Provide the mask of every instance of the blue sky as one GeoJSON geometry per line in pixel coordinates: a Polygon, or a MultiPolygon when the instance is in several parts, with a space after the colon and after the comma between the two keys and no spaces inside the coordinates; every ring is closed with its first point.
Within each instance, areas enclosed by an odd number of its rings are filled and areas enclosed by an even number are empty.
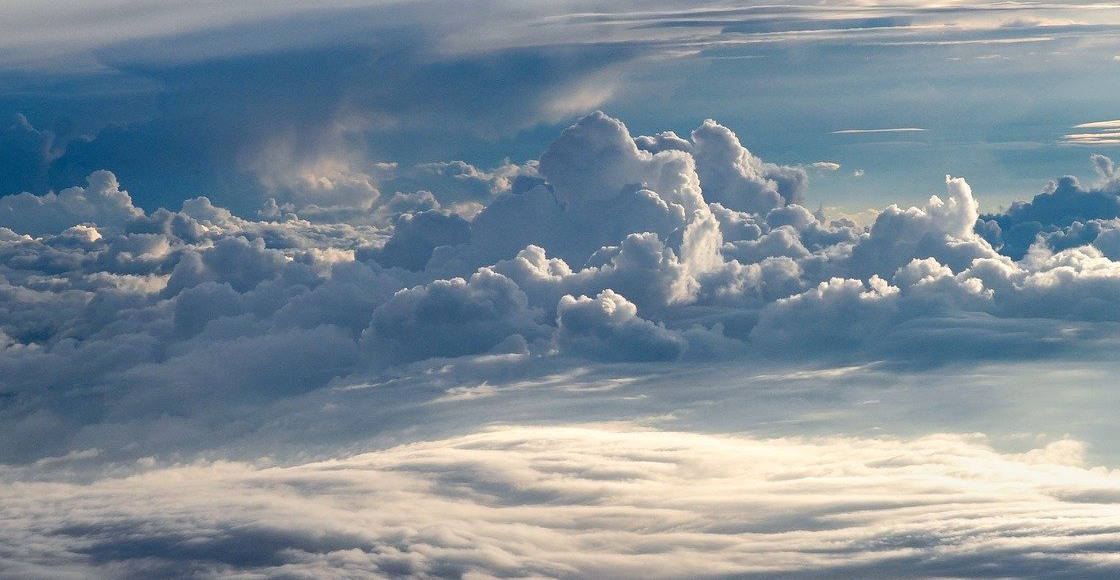
{"type": "Polygon", "coordinates": [[[291,2],[110,0],[41,2],[14,0],[0,21],[0,365],[0,538],[0,578],[831,578],[1117,578],[1120,522],[1115,380],[1120,328],[1120,175],[1117,171],[1120,7],[1105,3],[748,2],[374,1],[291,2]]]}

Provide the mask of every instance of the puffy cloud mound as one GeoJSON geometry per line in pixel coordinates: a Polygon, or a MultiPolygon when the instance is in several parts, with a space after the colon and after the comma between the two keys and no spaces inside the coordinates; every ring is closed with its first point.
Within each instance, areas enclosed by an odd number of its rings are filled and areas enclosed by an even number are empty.
{"type": "Polygon", "coordinates": [[[398,292],[387,302],[374,310],[369,327],[363,335],[363,341],[373,356],[395,362],[405,362],[440,356],[457,356],[486,352],[515,334],[532,340],[547,331],[536,321],[537,315],[529,309],[526,295],[514,282],[500,274],[483,269],[467,280],[460,278],[440,280],[398,292]]]}
{"type": "Polygon", "coordinates": [[[853,272],[862,277],[870,275],[891,276],[896,270],[915,258],[934,258],[959,271],[969,266],[976,259],[996,257],[996,252],[973,230],[978,217],[978,204],[964,179],[946,176],[947,200],[932,196],[924,208],[911,208],[904,210],[894,205],[887,208],[879,215],[869,231],[869,236],[854,247],[849,261],[853,272]]]}
{"type": "Polygon", "coordinates": [[[120,189],[116,176],[107,171],[98,171],[89,175],[87,188],[71,187],[60,192],[37,196],[26,192],[0,198],[0,225],[16,232],[34,235],[57,234],[69,227],[81,224],[92,224],[108,228],[119,228],[130,220],[143,215],[143,211],[133,206],[131,198],[127,192],[120,189]]]}
{"type": "Polygon", "coordinates": [[[392,237],[375,253],[375,259],[381,264],[388,267],[400,267],[412,270],[422,270],[427,264],[436,248],[467,243],[470,237],[470,224],[457,214],[445,214],[435,210],[429,210],[416,213],[402,214],[395,224],[392,237]]]}
{"type": "Polygon", "coordinates": [[[1075,177],[1067,176],[1048,184],[1046,188],[1029,202],[1021,201],[1013,203],[1004,214],[984,215],[977,229],[1005,254],[1016,259],[1021,259],[1036,240],[1042,238],[1051,248],[1064,249],[1090,243],[1103,231],[1114,228],[1103,223],[1120,217],[1120,176],[1116,175],[1111,159],[1100,155],[1090,157],[1101,179],[1098,183],[1090,187],[1083,186],[1075,177]]]}
{"type": "Polygon", "coordinates": [[[730,130],[709,119],[699,128],[693,131],[691,152],[696,160],[697,170],[704,188],[705,198],[710,202],[720,203],[728,208],[755,213],[763,213],[790,203],[799,203],[803,201],[808,181],[806,173],[801,168],[785,167],[763,162],[742,146],[737,136],[730,130]]]}
{"type": "MultiPolygon", "coordinates": [[[[485,171],[460,162],[382,169],[387,184],[421,186],[448,180],[475,188],[457,199],[491,200],[480,212],[446,205],[426,191],[398,192],[361,216],[338,214],[351,221],[308,221],[271,203],[261,215],[272,221],[247,221],[203,198],[186,201],[181,211],[158,210],[148,215],[133,207],[111,173],[92,174],[90,186],[41,197],[22,194],[0,200],[8,211],[3,274],[25,314],[9,314],[2,329],[21,344],[50,346],[64,337],[110,337],[125,325],[112,319],[127,311],[137,322],[131,330],[168,345],[224,324],[230,337],[262,335],[291,326],[335,325],[351,336],[364,331],[367,351],[380,365],[482,352],[516,334],[531,342],[559,331],[562,296],[613,296],[641,310],[644,321],[674,333],[720,324],[732,336],[765,350],[776,344],[813,344],[837,332],[839,347],[887,319],[1039,316],[1060,285],[1087,292],[1077,307],[1049,309],[1059,319],[1109,319],[1112,278],[1106,256],[1116,253],[1109,222],[1080,222],[1018,262],[1005,259],[988,242],[994,229],[975,230],[978,204],[964,179],[947,178],[945,199],[934,196],[923,208],[888,207],[867,231],[848,224],[826,225],[798,202],[804,197],[805,174],[762,161],[746,150],[730,130],[709,120],[685,139],[669,133],[634,138],[620,121],[596,112],[573,125],[534,163],[485,171]],[[37,317],[29,307],[54,300],[73,318],[37,317]],[[890,315],[864,304],[876,291],[897,313],[890,315]],[[43,274],[57,277],[54,286],[42,284],[43,274]],[[915,262],[934,274],[914,274],[915,262]],[[813,325],[814,315],[833,322],[813,325]]],[[[1046,198],[1011,209],[1001,220],[1027,219],[1068,196],[1060,186],[1046,198]]],[[[1094,158],[1108,184],[1113,178],[1107,159],[1094,158]]],[[[625,351],[617,336],[606,342],[625,351]]],[[[598,352],[571,347],[560,352],[598,352]]]]}
{"type": "Polygon", "coordinates": [[[540,173],[553,187],[559,201],[565,204],[614,198],[628,185],[640,184],[658,193],[668,201],[684,205],[687,210],[694,210],[703,203],[695,174],[695,163],[690,156],[678,151],[669,150],[652,153],[639,149],[626,127],[618,120],[597,112],[582,119],[563,133],[541,156],[540,173]]]}
{"type": "Polygon", "coordinates": [[[585,296],[575,297],[567,295],[561,298],[558,308],[558,327],[556,333],[556,342],[562,352],[598,359],[639,361],[652,360],[672,360],[678,358],[683,350],[683,339],[661,326],[639,317],[636,305],[608,288],[593,299],[585,296]]]}
{"type": "Polygon", "coordinates": [[[402,372],[431,358],[507,355],[624,361],[747,356],[927,364],[982,358],[1034,357],[1112,340],[1120,313],[1120,220],[1108,218],[1117,180],[1107,158],[1094,158],[1103,182],[1089,190],[1064,180],[1049,192],[998,216],[978,216],[978,202],[963,178],[947,178],[944,194],[919,207],[889,206],[868,229],[846,222],[825,223],[799,203],[805,194],[805,173],[759,160],[727,128],[709,120],[689,135],[633,136],[621,121],[595,112],[566,129],[537,161],[483,170],[458,161],[402,168],[388,163],[365,175],[396,192],[328,207],[271,202],[252,220],[201,197],[146,213],[136,208],[111,172],[94,172],[87,185],[41,196],[24,193],[0,198],[0,392],[0,434],[13,442],[0,456],[21,461],[66,450],[96,426],[127,430],[129,408],[154,421],[171,403],[189,418],[212,407],[235,413],[237,400],[283,398],[373,373],[402,372]],[[999,237],[1026,219],[1049,223],[1018,258],[999,237]],[[284,357],[286,365],[263,363],[260,357],[284,357]]]}
{"type": "Polygon", "coordinates": [[[887,325],[897,309],[897,289],[878,277],[872,277],[867,286],[860,280],[834,278],[821,284],[816,288],[792,297],[778,300],[763,310],[758,324],[751,333],[757,342],[776,346],[779,351],[802,355],[814,351],[828,353],[845,350],[861,343],[866,338],[887,325]]]}

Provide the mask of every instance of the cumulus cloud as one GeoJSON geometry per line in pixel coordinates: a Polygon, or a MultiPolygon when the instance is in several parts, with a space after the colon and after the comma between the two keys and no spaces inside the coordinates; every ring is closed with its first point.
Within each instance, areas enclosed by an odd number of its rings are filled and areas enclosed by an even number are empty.
{"type": "Polygon", "coordinates": [[[34,235],[57,234],[69,227],[81,224],[91,224],[118,229],[131,219],[141,216],[143,212],[134,206],[128,193],[120,189],[116,176],[107,171],[98,171],[89,175],[87,188],[70,187],[56,194],[52,193],[42,196],[36,196],[26,192],[0,198],[0,225],[21,233],[34,235]]]}
{"type": "Polygon", "coordinates": [[[692,133],[693,146],[692,151],[696,160],[697,170],[705,186],[706,199],[736,210],[762,213],[789,203],[802,202],[808,181],[803,169],[789,167],[783,167],[761,161],[742,146],[737,136],[728,129],[709,119],[692,133]]]}
{"type": "Polygon", "coordinates": [[[375,253],[375,259],[381,264],[388,267],[401,267],[411,270],[422,270],[430,259],[434,250],[439,247],[466,244],[470,238],[470,224],[457,214],[445,214],[435,210],[401,214],[394,225],[392,237],[375,253]]]}
{"type": "Polygon", "coordinates": [[[539,315],[530,309],[524,293],[512,280],[484,268],[467,280],[460,278],[440,280],[398,292],[387,302],[374,310],[369,328],[363,333],[363,341],[374,357],[383,357],[394,362],[405,362],[440,356],[457,356],[486,352],[514,335],[533,340],[546,332],[545,327],[536,321],[539,315]]]}
{"type": "Polygon", "coordinates": [[[889,276],[914,258],[934,257],[959,271],[969,265],[976,259],[996,256],[996,252],[973,231],[978,217],[978,204],[964,179],[946,176],[947,200],[933,195],[925,207],[902,209],[893,204],[880,213],[864,239],[853,248],[850,263],[854,272],[863,277],[870,275],[889,276]]]}
{"type": "Polygon", "coordinates": [[[661,326],[639,317],[636,306],[608,288],[594,298],[565,295],[559,302],[556,341],[561,351],[594,359],[641,360],[672,360],[679,357],[685,342],[678,336],[661,326]]]}
{"type": "MultiPolygon", "coordinates": [[[[366,332],[367,351],[383,363],[483,352],[515,334],[530,341],[552,334],[565,296],[613,297],[642,311],[644,321],[679,334],[703,318],[706,326],[730,321],[700,315],[704,308],[735,306],[749,310],[734,315],[737,326],[761,313],[781,310],[776,303],[805,305],[846,288],[907,288],[918,285],[903,272],[916,259],[966,286],[980,284],[976,296],[996,293],[988,302],[960,302],[952,289],[948,303],[990,314],[1009,315],[1027,287],[1021,285],[1046,261],[1004,263],[989,243],[991,231],[975,228],[978,204],[963,179],[947,179],[947,198],[933,197],[923,208],[886,208],[867,231],[848,221],[823,225],[821,218],[796,203],[805,188],[804,171],[768,164],[749,153],[729,129],[709,120],[685,139],[668,134],[634,138],[621,122],[597,112],[565,131],[536,164],[485,172],[464,164],[431,165],[408,172],[480,183],[493,201],[466,219],[423,192],[394,194],[371,220],[359,216],[354,223],[309,222],[274,205],[261,222],[245,220],[203,198],[187,201],[180,212],[160,210],[148,215],[133,207],[110,173],[94,174],[90,187],[44,197],[23,194],[2,199],[12,209],[18,204],[45,208],[10,217],[9,284],[23,285],[28,268],[57,273],[71,270],[114,275],[113,292],[143,279],[145,292],[138,303],[155,322],[164,310],[175,313],[176,337],[191,337],[213,322],[242,317],[234,333],[267,334],[281,319],[313,327],[315,318],[295,313],[309,305],[308,296],[331,295],[341,312],[354,299],[352,316],[320,312],[320,323],[366,332]],[[358,272],[376,282],[374,292],[336,289],[344,272],[358,272]],[[435,314],[418,322],[430,306],[433,312],[466,317],[445,327],[435,314]],[[49,223],[54,235],[33,243],[18,237],[21,233],[45,234],[49,223]],[[471,337],[480,332],[478,343],[452,340],[446,333],[471,337]],[[413,344],[421,336],[435,346],[421,348],[413,344]],[[389,294],[400,288],[413,288],[388,301],[389,294]],[[445,290],[454,307],[436,298],[445,290]],[[489,305],[475,312],[476,298],[489,305]]],[[[778,340],[765,326],[732,334],[748,341],[778,340]]],[[[870,322],[841,308],[836,329],[870,322]]],[[[32,337],[35,333],[9,324],[4,331],[11,337],[32,337]]],[[[77,291],[96,296],[103,291],[87,282],[77,291]]],[[[1104,179],[1112,179],[1103,158],[1095,161],[1104,179]]],[[[1021,215],[1027,206],[1015,206],[1006,216],[1021,215]]],[[[788,327],[795,333],[809,327],[796,322],[788,327]]],[[[1104,235],[1099,247],[1112,252],[1104,235]]],[[[49,333],[44,345],[59,338],[49,333]]]]}
{"type": "Polygon", "coordinates": [[[1077,178],[1069,176],[1050,182],[1045,189],[1030,201],[1015,202],[1003,213],[983,216],[983,222],[976,228],[1004,253],[1016,259],[1023,257],[1036,239],[1042,238],[1050,248],[1063,249],[1091,243],[1100,231],[1111,228],[1101,223],[1120,217],[1120,179],[1115,175],[1111,159],[1094,153],[1090,159],[1100,178],[1099,182],[1089,187],[1083,186],[1077,178]]]}
{"type": "Polygon", "coordinates": [[[285,400],[353,377],[412,369],[428,360],[479,356],[608,361],[724,359],[743,356],[859,364],[878,360],[900,365],[1052,355],[1110,339],[1120,287],[1118,222],[1106,212],[1116,177],[1105,157],[1093,158],[1102,182],[1088,190],[1069,181],[1003,214],[981,216],[971,188],[962,178],[946,178],[945,193],[918,207],[888,206],[866,227],[845,219],[829,222],[797,202],[806,185],[804,170],[770,164],[752,155],[729,129],[709,120],[686,138],[667,133],[634,137],[622,122],[598,112],[574,124],[535,162],[484,170],[454,163],[417,169],[383,166],[379,178],[396,184],[465,180],[477,188],[458,197],[416,190],[381,196],[374,206],[306,217],[275,202],[251,220],[202,197],[148,212],[136,208],[111,172],[93,173],[89,186],[41,196],[26,193],[0,198],[0,297],[0,367],[4,380],[3,434],[16,442],[2,453],[13,462],[63,454],[92,430],[127,433],[135,422],[160,421],[168,400],[191,422],[219,408],[236,417],[237,401],[285,400]],[[1020,256],[1009,251],[1004,224],[1047,223],[1020,256]],[[469,198],[477,209],[461,211],[469,198]]]}

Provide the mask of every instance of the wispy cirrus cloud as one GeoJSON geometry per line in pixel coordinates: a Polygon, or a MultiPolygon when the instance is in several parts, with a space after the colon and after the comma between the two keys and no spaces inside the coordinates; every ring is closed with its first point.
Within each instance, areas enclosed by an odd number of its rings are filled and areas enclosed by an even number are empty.
{"type": "Polygon", "coordinates": [[[1120,145],[1120,120],[1106,120],[1079,124],[1072,127],[1082,131],[1069,133],[1062,137],[1063,144],[1072,145],[1097,146],[1105,146],[1120,145]]]}
{"type": "Polygon", "coordinates": [[[829,134],[838,135],[865,134],[890,133],[915,133],[926,132],[928,129],[913,127],[898,127],[896,128],[877,128],[855,129],[846,129],[833,131],[829,134]]]}

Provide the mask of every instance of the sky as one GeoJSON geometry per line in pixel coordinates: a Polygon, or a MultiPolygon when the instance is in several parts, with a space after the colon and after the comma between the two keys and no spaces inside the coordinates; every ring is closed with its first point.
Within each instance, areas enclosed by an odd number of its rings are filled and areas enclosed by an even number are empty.
{"type": "Polygon", "coordinates": [[[8,1],[0,23],[0,523],[0,578],[1112,578],[1120,575],[1120,484],[1115,351],[1120,342],[1120,135],[1120,5],[1079,2],[787,2],[375,1],[290,2],[106,0],[8,1]]]}

